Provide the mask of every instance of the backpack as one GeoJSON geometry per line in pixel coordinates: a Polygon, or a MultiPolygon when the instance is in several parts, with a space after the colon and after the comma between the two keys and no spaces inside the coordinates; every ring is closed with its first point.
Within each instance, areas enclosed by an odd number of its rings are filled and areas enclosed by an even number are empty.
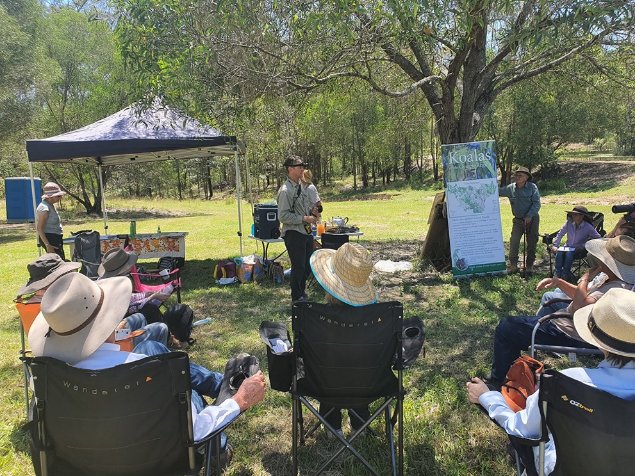
{"type": "Polygon", "coordinates": [[[517,412],[525,408],[527,398],[537,390],[536,374],[541,374],[544,370],[544,364],[541,362],[526,355],[522,355],[514,361],[506,375],[505,382],[501,388],[501,392],[506,402],[513,411],[517,412]]]}
{"type": "Polygon", "coordinates": [[[214,268],[214,279],[217,280],[223,278],[231,278],[236,277],[236,265],[234,261],[230,260],[220,260],[214,268]]]}
{"type": "Polygon", "coordinates": [[[194,316],[193,311],[190,306],[183,304],[172,304],[163,315],[164,320],[172,335],[181,342],[186,342],[189,344],[193,344],[195,340],[190,337],[192,332],[194,316]]]}
{"type": "MultiPolygon", "coordinates": [[[[176,257],[165,256],[160,258],[157,265],[158,271],[166,270],[170,272],[178,268],[183,267],[184,263],[184,259],[176,257]]],[[[162,282],[166,283],[174,279],[173,276],[168,275],[166,276],[162,276],[162,282]]]]}

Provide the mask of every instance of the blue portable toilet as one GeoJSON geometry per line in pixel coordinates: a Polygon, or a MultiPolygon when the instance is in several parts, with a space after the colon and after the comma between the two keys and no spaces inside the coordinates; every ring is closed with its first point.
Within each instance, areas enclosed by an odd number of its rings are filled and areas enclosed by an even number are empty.
{"type": "MultiPolygon", "coordinates": [[[[5,189],[6,215],[8,223],[29,222],[34,222],[35,218],[30,179],[29,177],[10,177],[5,179],[5,189]]],[[[41,178],[34,178],[35,196],[36,207],[41,200],[42,190],[41,178]]]]}

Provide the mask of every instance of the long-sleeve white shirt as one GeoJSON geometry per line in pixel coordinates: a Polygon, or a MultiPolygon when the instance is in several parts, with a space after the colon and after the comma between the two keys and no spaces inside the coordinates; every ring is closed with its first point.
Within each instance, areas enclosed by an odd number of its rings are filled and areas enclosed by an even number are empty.
{"type": "MultiPolygon", "coordinates": [[[[525,409],[516,413],[508,406],[500,392],[490,391],[482,394],[479,398],[479,402],[488,412],[490,417],[494,420],[510,435],[526,438],[535,439],[539,438],[541,433],[538,391],[528,397],[525,409]]],[[[595,369],[579,368],[573,368],[562,370],[563,374],[589,385],[600,389],[626,400],[635,400],[635,362],[631,362],[620,368],[605,360],[595,369]]],[[[546,445],[545,458],[545,474],[550,474],[554,468],[557,456],[551,436],[546,445]]],[[[538,469],[538,447],[534,451],[536,465],[538,469]]]]}
{"type": "MultiPolygon", "coordinates": [[[[230,422],[238,416],[240,412],[240,408],[232,398],[226,400],[217,406],[208,405],[199,414],[192,403],[193,426],[194,440],[199,441],[214,431],[230,422]]],[[[120,352],[118,344],[104,343],[95,352],[85,359],[75,364],[74,367],[85,369],[94,370],[104,369],[131,362],[143,359],[147,355],[121,351],[120,352]]]]}

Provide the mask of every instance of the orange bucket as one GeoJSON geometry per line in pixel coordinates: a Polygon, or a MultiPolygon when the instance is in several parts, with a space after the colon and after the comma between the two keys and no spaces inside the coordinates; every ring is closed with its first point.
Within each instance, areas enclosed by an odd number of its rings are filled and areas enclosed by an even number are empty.
{"type": "Polygon", "coordinates": [[[29,330],[35,319],[39,313],[41,304],[40,302],[32,303],[25,303],[18,302],[16,305],[16,309],[18,310],[25,333],[28,335],[29,330]]]}

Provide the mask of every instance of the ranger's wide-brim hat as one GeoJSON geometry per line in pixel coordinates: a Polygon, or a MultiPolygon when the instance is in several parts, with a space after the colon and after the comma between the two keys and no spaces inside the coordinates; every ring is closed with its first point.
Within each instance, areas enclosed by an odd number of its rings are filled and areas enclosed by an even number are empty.
{"type": "Polygon", "coordinates": [[[138,257],[136,254],[127,252],[123,249],[119,248],[114,248],[105,253],[102,259],[102,262],[98,268],[98,274],[100,278],[107,278],[115,276],[125,276],[129,274],[132,268],[136,263],[138,257]]]}
{"type": "Polygon", "coordinates": [[[629,290],[618,288],[613,288],[607,291],[596,303],[583,307],[574,313],[574,326],[580,337],[592,345],[611,353],[628,357],[635,357],[635,293],[629,290]]]}
{"type": "Polygon", "coordinates": [[[583,216],[585,221],[586,220],[587,222],[592,223],[592,217],[585,206],[576,206],[571,210],[566,211],[567,215],[572,214],[579,214],[583,216]]]}
{"type": "Polygon", "coordinates": [[[532,175],[527,167],[519,167],[514,171],[515,175],[517,173],[523,173],[527,175],[530,181],[532,179],[532,175]]]}
{"type": "Polygon", "coordinates": [[[586,242],[585,247],[589,253],[601,261],[621,280],[631,284],[635,284],[635,240],[629,236],[622,235],[612,238],[603,238],[591,240],[586,242]]]}
{"type": "Polygon", "coordinates": [[[373,267],[368,250],[358,244],[352,243],[345,243],[338,250],[324,249],[317,250],[311,255],[310,265],[316,279],[326,291],[340,301],[353,306],[363,306],[377,302],[377,294],[369,276],[373,267]]]}
{"type": "Polygon", "coordinates": [[[94,281],[79,273],[71,273],[60,278],[52,284],[42,298],[40,313],[32,324],[28,336],[28,340],[34,356],[50,356],[71,364],[75,364],[91,355],[111,334],[125,315],[130,303],[132,284],[127,277],[116,277],[101,281],[94,281]]]}
{"type": "Polygon", "coordinates": [[[60,277],[66,274],[77,271],[81,267],[81,263],[71,262],[66,262],[58,255],[54,253],[46,253],[27,265],[27,269],[29,273],[29,279],[26,284],[18,290],[18,296],[36,292],[50,285],[60,277]]]}

